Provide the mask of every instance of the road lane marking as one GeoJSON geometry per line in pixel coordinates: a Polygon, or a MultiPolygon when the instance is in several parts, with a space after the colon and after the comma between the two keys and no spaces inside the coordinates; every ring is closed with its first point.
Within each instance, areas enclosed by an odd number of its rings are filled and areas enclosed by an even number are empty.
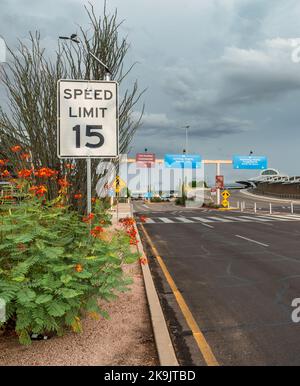
{"type": "Polygon", "coordinates": [[[193,223],[195,222],[187,218],[183,217],[176,217],[174,218],[180,221],[180,222],[187,223],[193,223]]]}
{"type": "Polygon", "coordinates": [[[145,223],[149,223],[147,224],[151,223],[155,223],[155,221],[154,220],[150,218],[146,218],[145,221],[145,223]]]}
{"type": "Polygon", "coordinates": [[[208,224],[204,223],[200,223],[201,225],[206,227],[211,228],[213,229],[214,227],[208,224]]]}
{"type": "Polygon", "coordinates": [[[279,221],[299,221],[298,219],[294,219],[290,217],[279,215],[266,215],[268,216],[263,216],[265,217],[275,219],[279,221]]]}
{"type": "Polygon", "coordinates": [[[233,221],[225,218],[219,217],[210,216],[207,218],[212,219],[216,221],[223,222],[231,222],[233,221]]]}
{"type": "Polygon", "coordinates": [[[237,237],[248,241],[251,242],[258,244],[265,247],[269,247],[269,245],[265,244],[249,238],[242,236],[238,235],[234,235],[237,237]]]}
{"type": "Polygon", "coordinates": [[[259,216],[254,217],[248,216],[243,216],[243,218],[253,219],[251,220],[256,221],[269,222],[273,220],[257,217],[259,216]]]}
{"type": "Polygon", "coordinates": [[[252,218],[245,216],[238,217],[230,216],[224,216],[224,218],[231,219],[242,222],[250,222],[252,218]]]}
{"type": "Polygon", "coordinates": [[[173,223],[175,222],[171,220],[171,219],[163,217],[159,217],[160,220],[165,223],[173,223]]]}
{"type": "Polygon", "coordinates": [[[209,223],[214,221],[212,220],[210,220],[206,218],[198,217],[191,217],[191,218],[204,223],[209,223]]]}
{"type": "Polygon", "coordinates": [[[170,286],[178,304],[185,318],[187,323],[193,334],[193,336],[203,357],[205,361],[208,366],[220,366],[216,358],[213,353],[211,348],[209,344],[206,340],[198,325],[191,312],[182,295],[178,289],[163,260],[160,256],[149,235],[143,225],[140,225],[148,242],[162,270],[169,285],[170,286]]]}

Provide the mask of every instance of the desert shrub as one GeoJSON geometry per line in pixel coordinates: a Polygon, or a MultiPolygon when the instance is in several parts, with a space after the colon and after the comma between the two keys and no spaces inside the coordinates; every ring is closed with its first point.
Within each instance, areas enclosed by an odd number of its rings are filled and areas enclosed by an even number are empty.
{"type": "Polygon", "coordinates": [[[36,195],[36,191],[17,204],[8,203],[4,200],[0,206],[0,297],[6,301],[6,322],[1,324],[2,328],[13,326],[22,344],[31,344],[30,333],[54,332],[60,335],[69,327],[75,332],[81,332],[81,317],[87,314],[93,317],[109,317],[103,306],[105,301],[109,301],[115,298],[118,292],[127,290],[131,280],[123,274],[122,263],[130,263],[137,259],[137,254],[130,251],[130,236],[122,230],[110,232],[107,227],[111,221],[103,203],[96,202],[94,208],[95,213],[82,218],[68,207],[63,205],[60,197],[48,203],[43,196],[36,195]]]}

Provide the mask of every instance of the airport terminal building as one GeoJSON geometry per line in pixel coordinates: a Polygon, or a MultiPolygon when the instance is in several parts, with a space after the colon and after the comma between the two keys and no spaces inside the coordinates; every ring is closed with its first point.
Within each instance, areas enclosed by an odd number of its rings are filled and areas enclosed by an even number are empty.
{"type": "Polygon", "coordinates": [[[236,181],[243,185],[247,188],[251,188],[253,193],[279,198],[286,199],[300,199],[300,176],[295,176],[289,177],[288,175],[282,174],[277,170],[269,168],[261,172],[259,176],[243,181],[236,181]]]}

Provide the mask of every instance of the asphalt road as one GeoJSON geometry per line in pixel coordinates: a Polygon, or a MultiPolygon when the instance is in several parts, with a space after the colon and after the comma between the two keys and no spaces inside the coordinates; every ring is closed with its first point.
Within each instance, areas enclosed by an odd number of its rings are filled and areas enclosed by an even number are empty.
{"type": "MultiPolygon", "coordinates": [[[[245,213],[202,210],[180,209],[171,204],[146,204],[135,201],[134,206],[137,215],[146,215],[148,219],[144,226],[186,302],[220,365],[300,365],[300,323],[294,323],[291,318],[292,308],[291,303],[294,298],[300,298],[300,216],[293,217],[286,213],[270,216],[245,213]]],[[[200,365],[205,363],[196,343],[159,266],[144,238],[144,242],[149,255],[150,266],[180,363],[200,365]]]]}

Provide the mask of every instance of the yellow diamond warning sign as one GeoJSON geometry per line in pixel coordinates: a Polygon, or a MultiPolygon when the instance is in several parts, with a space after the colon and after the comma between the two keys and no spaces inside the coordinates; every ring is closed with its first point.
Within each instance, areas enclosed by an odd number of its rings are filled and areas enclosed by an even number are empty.
{"type": "Polygon", "coordinates": [[[112,188],[116,191],[114,192],[119,193],[122,189],[126,187],[126,183],[118,176],[116,176],[116,177],[113,183],[112,184],[112,188]]]}
{"type": "Polygon", "coordinates": [[[225,199],[223,199],[221,203],[222,203],[222,206],[226,208],[229,207],[229,201],[225,199]]]}
{"type": "Polygon", "coordinates": [[[230,197],[230,193],[226,190],[225,189],[222,193],[222,197],[226,200],[230,197]]]}

